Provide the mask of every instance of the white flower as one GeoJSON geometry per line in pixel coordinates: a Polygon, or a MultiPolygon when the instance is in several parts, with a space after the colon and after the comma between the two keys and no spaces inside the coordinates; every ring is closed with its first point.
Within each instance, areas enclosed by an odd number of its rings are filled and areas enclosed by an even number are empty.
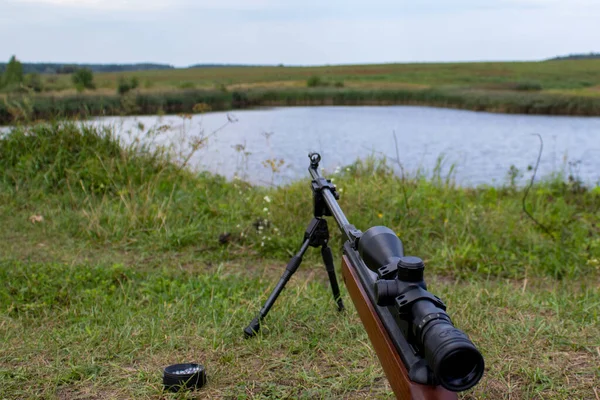
{"type": "Polygon", "coordinates": [[[268,212],[269,211],[268,208],[264,207],[266,208],[263,208],[263,212],[268,212]]]}
{"type": "Polygon", "coordinates": [[[346,167],[346,171],[349,172],[350,170],[349,166],[347,169],[346,167]]]}
{"type": "Polygon", "coordinates": [[[235,227],[240,228],[242,226],[239,224],[235,227]]]}
{"type": "Polygon", "coordinates": [[[261,242],[261,247],[264,247],[264,242],[261,242]]]}
{"type": "Polygon", "coordinates": [[[343,192],[343,188],[338,188],[338,190],[337,188],[338,192],[341,192],[339,193],[343,192]]]}
{"type": "Polygon", "coordinates": [[[268,204],[269,202],[270,204],[271,200],[269,196],[265,196],[264,199],[268,204]]]}
{"type": "Polygon", "coordinates": [[[258,230],[260,231],[264,229],[262,225],[260,226],[258,226],[258,230]]]}
{"type": "Polygon", "coordinates": [[[332,184],[335,180],[333,177],[331,180],[332,184]]]}
{"type": "Polygon", "coordinates": [[[276,232],[280,231],[279,230],[279,229],[275,227],[272,229],[276,232]]]}

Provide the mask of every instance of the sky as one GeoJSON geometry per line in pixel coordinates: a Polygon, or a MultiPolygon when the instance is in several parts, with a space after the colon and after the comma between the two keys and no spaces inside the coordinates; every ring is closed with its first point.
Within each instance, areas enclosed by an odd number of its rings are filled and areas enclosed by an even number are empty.
{"type": "Polygon", "coordinates": [[[368,63],[538,60],[573,53],[600,52],[600,0],[246,0],[0,0],[0,60],[7,61],[13,53],[23,62],[121,63],[154,62],[181,66],[202,63],[311,65],[368,63]]]}

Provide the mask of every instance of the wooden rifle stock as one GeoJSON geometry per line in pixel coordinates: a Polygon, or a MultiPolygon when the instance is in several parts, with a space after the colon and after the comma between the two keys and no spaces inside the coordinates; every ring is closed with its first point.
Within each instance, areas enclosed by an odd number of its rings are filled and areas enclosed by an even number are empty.
{"type": "Polygon", "coordinates": [[[343,279],[354,304],[390,384],[395,394],[398,399],[433,400],[457,400],[457,394],[447,390],[440,386],[429,386],[416,383],[410,380],[406,369],[386,329],[378,315],[366,292],[362,287],[362,283],[347,256],[342,255],[342,271],[343,279]]]}

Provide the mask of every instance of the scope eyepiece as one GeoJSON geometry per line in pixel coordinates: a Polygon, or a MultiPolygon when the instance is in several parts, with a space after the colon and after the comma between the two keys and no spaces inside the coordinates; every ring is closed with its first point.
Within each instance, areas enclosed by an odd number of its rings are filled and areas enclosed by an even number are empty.
{"type": "Polygon", "coordinates": [[[429,327],[422,334],[422,340],[425,357],[441,385],[451,391],[457,392],[467,390],[476,385],[483,375],[484,371],[484,358],[467,336],[448,321],[443,319],[439,319],[432,322],[429,327]]]}

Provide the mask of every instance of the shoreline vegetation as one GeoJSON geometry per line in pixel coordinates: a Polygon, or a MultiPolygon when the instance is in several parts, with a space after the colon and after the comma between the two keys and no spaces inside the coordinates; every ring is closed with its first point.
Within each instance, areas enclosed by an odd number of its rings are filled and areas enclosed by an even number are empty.
{"type": "MultiPolygon", "coordinates": [[[[139,142],[123,146],[109,129],[68,122],[12,127],[0,140],[0,307],[0,386],[6,398],[195,398],[394,398],[345,288],[341,292],[348,311],[336,313],[319,252],[310,251],[265,322],[266,328],[255,340],[243,340],[242,330],[254,316],[296,250],[313,210],[308,179],[280,187],[261,187],[205,173],[193,173],[181,166],[192,153],[151,147],[139,142]],[[161,367],[186,360],[205,364],[210,382],[199,394],[172,395],[162,392],[161,367]]],[[[487,370],[479,385],[459,397],[464,399],[537,398],[595,398],[599,381],[600,329],[598,322],[600,303],[600,187],[585,187],[575,178],[557,176],[536,182],[531,189],[516,186],[513,179],[498,187],[461,188],[442,175],[398,177],[384,160],[370,158],[323,174],[334,178],[341,195],[340,204],[350,221],[361,230],[380,224],[392,228],[404,242],[407,253],[421,256],[426,262],[428,288],[445,300],[455,324],[468,333],[484,354],[487,370]],[[523,202],[537,222],[532,221],[523,211],[523,202]]],[[[340,264],[340,235],[332,228],[331,245],[337,270],[340,264]]]]}
{"type": "Polygon", "coordinates": [[[101,116],[154,115],[195,113],[194,106],[198,104],[204,104],[214,111],[284,106],[378,106],[401,105],[426,106],[489,112],[515,114],[580,116],[600,116],[600,98],[541,94],[519,94],[499,92],[426,89],[385,90],[335,89],[257,90],[227,92],[198,89],[176,91],[144,93],[140,92],[126,96],[90,94],[77,94],[56,96],[16,97],[7,97],[0,105],[0,124],[9,124],[22,121],[35,121],[56,118],[73,118],[78,119],[101,116]]]}
{"type": "Polygon", "coordinates": [[[268,106],[371,105],[420,105],[505,113],[588,116],[600,116],[600,59],[582,59],[536,62],[415,64],[359,65],[312,67],[214,67],[93,73],[87,68],[59,74],[25,74],[16,67],[17,59],[7,66],[4,86],[0,91],[0,124],[61,118],[81,118],[109,115],[139,115],[192,113],[196,104],[205,103],[213,110],[239,109],[268,106]]]}

